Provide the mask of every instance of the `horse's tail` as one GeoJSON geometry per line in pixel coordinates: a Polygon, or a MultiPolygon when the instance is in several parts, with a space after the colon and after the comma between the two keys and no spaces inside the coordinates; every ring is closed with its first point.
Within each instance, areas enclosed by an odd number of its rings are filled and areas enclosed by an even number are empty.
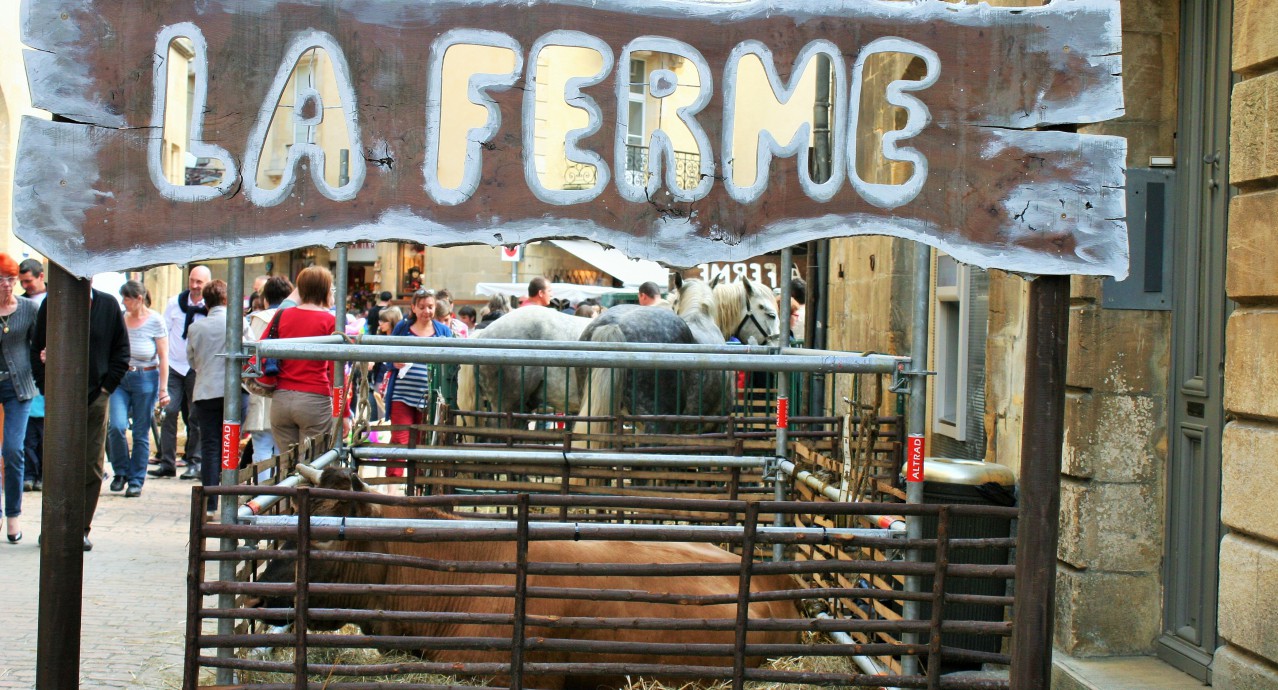
{"type": "MultiPolygon", "coordinates": [[[[585,383],[585,389],[582,394],[579,414],[587,417],[614,416],[618,402],[615,394],[625,390],[624,379],[626,370],[597,367],[593,369],[583,369],[579,374],[585,383]]],[[[577,421],[573,429],[574,436],[573,447],[591,448],[591,442],[578,440],[593,434],[604,433],[610,430],[610,424],[606,422],[577,421]]],[[[625,335],[618,324],[607,324],[596,329],[591,335],[591,342],[626,342],[625,335]]]]}

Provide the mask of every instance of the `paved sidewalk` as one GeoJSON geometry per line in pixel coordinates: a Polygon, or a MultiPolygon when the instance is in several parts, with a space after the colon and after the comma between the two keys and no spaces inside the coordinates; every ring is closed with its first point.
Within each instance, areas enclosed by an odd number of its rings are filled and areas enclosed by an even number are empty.
{"type": "MultiPolygon", "coordinates": [[[[149,479],[141,497],[126,499],[122,493],[109,493],[106,481],[92,530],[93,551],[86,553],[80,675],[82,688],[176,688],[180,686],[185,624],[185,584],[190,494],[193,482],[171,479],[149,479]]],[[[18,546],[0,542],[0,688],[33,688],[35,681],[39,569],[39,546],[42,493],[24,493],[23,540],[18,546]]]]}

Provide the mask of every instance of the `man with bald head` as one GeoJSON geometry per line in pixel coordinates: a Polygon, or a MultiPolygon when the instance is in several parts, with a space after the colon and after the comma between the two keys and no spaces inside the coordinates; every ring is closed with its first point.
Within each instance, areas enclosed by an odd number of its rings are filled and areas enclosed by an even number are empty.
{"type": "Polygon", "coordinates": [[[168,331],[169,373],[167,388],[169,402],[161,431],[160,455],[156,462],[157,468],[147,472],[152,477],[172,477],[176,475],[177,429],[179,414],[187,431],[185,452],[188,470],[181,476],[185,479],[199,479],[199,440],[195,425],[187,423],[197,374],[191,369],[187,355],[187,335],[191,324],[207,315],[202,296],[203,287],[213,280],[209,268],[196,264],[188,274],[188,289],[170,300],[163,314],[163,319],[168,331]]]}

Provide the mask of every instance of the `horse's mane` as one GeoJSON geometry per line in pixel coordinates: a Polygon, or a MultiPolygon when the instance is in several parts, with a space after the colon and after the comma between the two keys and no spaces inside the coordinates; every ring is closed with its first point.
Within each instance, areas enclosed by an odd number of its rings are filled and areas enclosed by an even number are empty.
{"type": "Polygon", "coordinates": [[[748,298],[745,283],[749,281],[751,290],[754,294],[763,295],[770,294],[770,290],[762,283],[744,278],[728,283],[717,283],[713,289],[716,304],[715,319],[717,325],[726,337],[732,337],[733,332],[741,322],[748,307],[748,298]]]}
{"type": "Polygon", "coordinates": [[[677,313],[681,316],[689,316],[699,312],[712,321],[716,320],[715,316],[716,308],[716,293],[703,281],[696,279],[684,280],[678,292],[677,313]]]}

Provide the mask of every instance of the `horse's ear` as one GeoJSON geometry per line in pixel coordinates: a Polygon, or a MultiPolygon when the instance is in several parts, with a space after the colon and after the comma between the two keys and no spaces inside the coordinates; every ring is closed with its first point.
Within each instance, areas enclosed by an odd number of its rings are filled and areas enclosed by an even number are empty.
{"type": "Polygon", "coordinates": [[[682,289],[683,284],[683,280],[682,276],[679,272],[675,272],[674,278],[676,290],[682,289]]]}
{"type": "Polygon", "coordinates": [[[723,277],[723,273],[717,273],[711,281],[709,287],[713,290],[719,283],[723,277]]]}
{"type": "Polygon", "coordinates": [[[751,281],[746,279],[743,276],[741,280],[744,287],[745,293],[748,299],[753,296],[754,292],[753,290],[751,281]]]}

